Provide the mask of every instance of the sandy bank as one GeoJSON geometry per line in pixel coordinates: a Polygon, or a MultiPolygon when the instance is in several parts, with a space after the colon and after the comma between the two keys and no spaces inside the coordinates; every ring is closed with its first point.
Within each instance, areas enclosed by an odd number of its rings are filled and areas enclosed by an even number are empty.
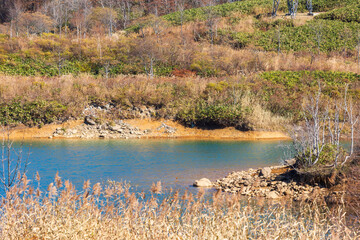
{"type": "MultiPolygon", "coordinates": [[[[170,120],[161,120],[139,119],[133,119],[131,120],[122,121],[142,131],[146,130],[147,134],[142,135],[141,138],[170,138],[193,139],[211,139],[218,140],[222,139],[237,140],[276,140],[274,139],[284,140],[291,139],[285,134],[278,131],[251,131],[243,132],[231,127],[222,129],[213,129],[209,130],[207,129],[191,128],[185,127],[180,124],[170,120]],[[158,127],[165,123],[166,125],[176,129],[176,131],[172,133],[168,133],[158,127]]],[[[80,127],[83,123],[82,119],[77,121],[71,121],[61,124],[54,124],[46,125],[41,128],[35,127],[31,128],[23,126],[16,127],[10,130],[10,139],[46,139],[53,135],[56,129],[72,129],[80,127]]],[[[6,133],[2,132],[1,137],[6,136],[6,133]]]]}

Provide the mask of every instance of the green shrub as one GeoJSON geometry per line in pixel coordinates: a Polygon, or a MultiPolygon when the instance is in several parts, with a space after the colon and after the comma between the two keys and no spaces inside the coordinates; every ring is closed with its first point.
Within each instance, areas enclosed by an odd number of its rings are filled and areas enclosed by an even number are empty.
{"type": "MultiPolygon", "coordinates": [[[[217,44],[229,44],[232,48],[236,49],[240,49],[244,48],[248,46],[252,39],[252,35],[250,33],[240,32],[235,32],[227,30],[219,30],[217,34],[219,36],[213,41],[217,44]]],[[[206,37],[209,38],[209,36],[206,37]]]]}
{"type": "Polygon", "coordinates": [[[360,23],[360,4],[358,3],[359,4],[354,4],[341,8],[333,10],[329,12],[320,14],[321,15],[316,16],[316,19],[322,19],[335,20],[339,20],[345,22],[356,22],[360,23]]]}
{"type": "Polygon", "coordinates": [[[226,127],[236,127],[242,130],[249,130],[250,126],[245,117],[245,111],[241,107],[241,105],[230,105],[222,103],[218,103],[210,104],[200,99],[195,106],[191,106],[181,110],[176,114],[176,119],[182,123],[188,126],[209,127],[219,128],[226,127]]]}
{"type": "MultiPolygon", "coordinates": [[[[231,13],[237,12],[243,14],[256,14],[256,9],[263,9],[262,11],[267,13],[271,13],[272,9],[272,0],[243,0],[230,3],[221,4],[213,7],[213,11],[220,17],[228,17],[231,13]]],[[[322,12],[331,10],[351,4],[357,3],[357,0],[313,0],[313,12],[322,12]]],[[[201,8],[195,8],[189,9],[184,11],[183,20],[185,22],[193,21],[198,20],[205,20],[206,18],[207,7],[203,7],[201,8]]],[[[175,25],[181,24],[181,12],[175,12],[167,15],[163,16],[164,19],[170,22],[175,25]]],[[[307,12],[306,0],[300,0],[299,2],[298,11],[301,12],[307,12]]],[[[287,4],[285,0],[280,3],[279,11],[288,12],[287,4]]],[[[136,29],[136,26],[133,27],[136,29]]]]}
{"type": "MultiPolygon", "coordinates": [[[[264,11],[271,12],[272,2],[268,0],[248,0],[246,1],[239,1],[231,3],[222,4],[214,6],[212,11],[219,17],[225,17],[229,16],[232,12],[238,12],[244,14],[250,14],[255,12],[255,9],[260,8],[267,9],[264,11]]],[[[207,16],[207,12],[210,7],[204,7],[200,8],[195,8],[189,9],[184,11],[184,16],[183,18],[184,22],[199,20],[205,20],[207,16]]],[[[175,25],[181,24],[181,12],[175,12],[167,15],[163,16],[164,19],[170,22],[175,25]]]]}
{"type": "MultiPolygon", "coordinates": [[[[285,51],[308,51],[317,52],[319,51],[324,52],[341,51],[345,49],[355,49],[358,43],[357,34],[360,30],[360,23],[346,23],[338,21],[315,20],[298,27],[284,27],[280,28],[280,35],[281,49],[285,51]]],[[[257,32],[255,36],[254,36],[256,44],[261,47],[266,51],[277,50],[279,45],[278,38],[279,34],[277,29],[264,32],[257,32]]]]}
{"type": "MultiPolygon", "coordinates": [[[[333,144],[328,143],[324,145],[319,157],[317,164],[318,165],[333,165],[337,157],[339,161],[342,157],[343,158],[346,152],[341,146],[338,152],[337,146],[333,144]]],[[[311,152],[309,148],[305,153],[302,153],[296,157],[297,161],[300,165],[300,166],[307,167],[309,162],[309,158],[311,158],[310,161],[311,163],[315,162],[316,158],[316,156],[311,154],[311,152]]]]}
{"type": "Polygon", "coordinates": [[[39,100],[31,102],[27,102],[23,103],[18,98],[9,103],[4,103],[0,104],[0,123],[3,125],[8,125],[17,124],[21,123],[30,126],[40,126],[51,123],[57,120],[61,117],[63,117],[66,110],[65,106],[55,101],[49,101],[39,100]]]}
{"type": "MultiPolygon", "coordinates": [[[[358,0],[313,0],[313,6],[314,12],[323,12],[346,6],[350,5],[348,4],[353,4],[358,2],[358,0]]],[[[306,6],[306,0],[300,0],[300,4],[303,6],[306,6]]]]}
{"type": "MultiPolygon", "coordinates": [[[[343,94],[344,88],[346,83],[356,82],[360,82],[360,75],[352,73],[324,71],[300,71],[296,72],[290,71],[273,71],[260,74],[259,81],[253,85],[253,89],[261,96],[264,102],[266,102],[268,107],[273,113],[285,116],[292,115],[297,115],[301,109],[301,106],[303,97],[313,91],[316,91],[318,87],[318,81],[324,83],[323,93],[332,98],[341,97],[343,94]]],[[[356,94],[356,91],[351,89],[348,93],[352,94],[356,94]]]]}

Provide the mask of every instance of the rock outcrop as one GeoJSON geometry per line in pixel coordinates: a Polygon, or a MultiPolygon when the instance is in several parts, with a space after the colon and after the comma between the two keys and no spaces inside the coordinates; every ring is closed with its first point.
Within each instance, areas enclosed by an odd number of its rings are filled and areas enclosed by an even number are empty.
{"type": "Polygon", "coordinates": [[[246,171],[233,172],[224,178],[218,180],[214,183],[214,187],[226,192],[237,193],[245,196],[254,197],[264,197],[270,199],[277,199],[283,197],[288,197],[298,201],[308,201],[320,197],[325,198],[329,193],[327,188],[318,186],[317,184],[311,185],[297,180],[294,176],[294,170],[288,166],[278,166],[276,167],[267,167],[259,169],[250,169],[246,171]]]}
{"type": "MultiPolygon", "coordinates": [[[[49,138],[59,137],[66,138],[83,138],[87,139],[98,138],[114,139],[140,138],[149,134],[151,131],[150,129],[140,130],[139,128],[131,126],[130,124],[126,123],[121,120],[117,120],[113,122],[98,124],[90,115],[84,118],[84,123],[74,128],[69,129],[61,128],[57,128],[55,132],[49,138]]],[[[176,132],[176,129],[166,125],[167,124],[163,123],[158,129],[159,131],[163,129],[163,133],[172,134],[176,132]]]]}

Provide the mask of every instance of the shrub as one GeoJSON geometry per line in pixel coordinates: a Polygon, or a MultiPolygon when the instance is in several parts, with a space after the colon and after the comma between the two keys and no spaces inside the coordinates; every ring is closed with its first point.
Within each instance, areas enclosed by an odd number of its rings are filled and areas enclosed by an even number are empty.
{"type": "MultiPolygon", "coordinates": [[[[292,115],[297,115],[301,109],[301,107],[303,96],[317,89],[317,85],[319,80],[326,85],[323,90],[323,93],[330,97],[334,98],[342,96],[345,84],[360,81],[360,75],[352,73],[335,72],[327,71],[299,71],[295,72],[289,71],[273,71],[260,74],[260,79],[253,85],[253,89],[258,93],[267,104],[268,107],[273,113],[285,116],[292,115]]],[[[357,94],[355,89],[348,92],[353,95],[357,94]]]]}
{"type": "Polygon", "coordinates": [[[338,20],[345,22],[356,22],[360,23],[360,4],[353,4],[342,8],[336,9],[329,12],[320,14],[321,15],[316,16],[317,19],[321,19],[338,20]]]}
{"type": "MultiPolygon", "coordinates": [[[[255,9],[262,8],[266,11],[270,13],[272,5],[270,1],[264,0],[249,0],[247,1],[239,1],[231,3],[221,4],[213,7],[213,12],[220,17],[225,17],[229,16],[232,12],[238,12],[244,14],[249,14],[254,13],[255,9]]],[[[199,20],[205,20],[207,16],[206,17],[207,7],[203,7],[201,8],[195,8],[189,9],[184,11],[184,22],[199,20]]],[[[181,12],[175,12],[167,15],[163,16],[164,19],[170,22],[175,25],[181,24],[181,12]]]]}
{"type": "Polygon", "coordinates": [[[0,105],[0,123],[3,125],[8,125],[17,124],[21,123],[30,126],[40,126],[51,123],[59,119],[59,117],[64,116],[66,108],[65,106],[55,101],[49,101],[39,100],[31,102],[27,102],[23,103],[18,99],[14,99],[11,103],[4,103],[0,105]]]}
{"type": "MultiPolygon", "coordinates": [[[[340,51],[347,49],[355,49],[358,43],[357,33],[360,31],[360,24],[356,23],[346,23],[339,21],[335,21],[315,20],[298,27],[284,27],[280,28],[280,32],[281,50],[290,51],[310,51],[316,53],[319,51],[329,53],[327,52],[340,51]]],[[[257,32],[254,37],[257,45],[267,51],[276,50],[278,49],[278,30],[274,29],[266,32],[257,32]]]]}
{"type": "Polygon", "coordinates": [[[229,105],[222,103],[218,103],[210,104],[200,99],[195,106],[191,106],[183,109],[178,112],[176,116],[177,120],[188,126],[208,127],[213,128],[232,127],[236,127],[242,130],[248,130],[251,128],[249,122],[245,118],[245,111],[243,110],[241,105],[229,105]]]}
{"type": "MultiPolygon", "coordinates": [[[[235,12],[243,14],[257,14],[259,8],[263,10],[261,12],[271,13],[272,7],[272,1],[266,0],[247,0],[245,1],[238,1],[231,3],[227,3],[218,5],[213,7],[213,11],[220,17],[226,17],[235,12]]],[[[332,10],[336,8],[347,6],[347,5],[357,3],[357,0],[313,0],[313,8],[314,12],[322,12],[332,10]]],[[[206,19],[206,6],[201,8],[195,8],[189,9],[184,11],[184,15],[183,19],[185,23],[186,22],[206,19]]],[[[181,12],[175,12],[167,15],[163,16],[164,19],[170,22],[175,25],[181,24],[181,12]]],[[[300,0],[299,2],[298,11],[301,12],[307,12],[306,0],[300,0]]],[[[288,12],[286,1],[281,1],[280,5],[279,10],[283,12],[288,12]]]]}
{"type": "MultiPolygon", "coordinates": [[[[325,144],[321,153],[320,154],[319,159],[317,163],[319,165],[332,165],[335,161],[337,155],[340,160],[344,157],[345,151],[342,147],[339,152],[337,149],[337,146],[333,144],[325,144]]],[[[310,153],[310,149],[308,149],[304,154],[300,155],[299,154],[296,158],[299,164],[306,167],[308,165],[309,159],[311,155],[310,153]]],[[[316,156],[312,155],[311,163],[315,161],[315,157],[316,156]]]]}

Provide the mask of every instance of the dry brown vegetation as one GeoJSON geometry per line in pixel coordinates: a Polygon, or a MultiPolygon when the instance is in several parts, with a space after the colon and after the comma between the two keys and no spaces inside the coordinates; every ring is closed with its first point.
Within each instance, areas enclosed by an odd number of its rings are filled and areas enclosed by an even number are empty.
{"type": "MultiPolygon", "coordinates": [[[[282,204],[265,204],[259,201],[255,204],[244,201],[237,195],[230,195],[217,192],[210,197],[205,195],[203,190],[199,190],[196,196],[189,192],[181,194],[177,191],[164,191],[159,183],[153,185],[151,192],[131,193],[127,184],[110,182],[104,187],[97,183],[91,186],[89,181],[84,182],[83,191],[78,193],[69,181],[62,182],[61,178],[57,175],[54,182],[49,185],[47,191],[42,191],[40,187],[35,190],[29,186],[30,179],[23,177],[20,185],[12,188],[2,200],[0,226],[0,235],[2,239],[157,239],[357,239],[360,235],[359,229],[346,226],[346,215],[341,206],[332,212],[325,206],[305,203],[295,206],[286,206],[282,204]]],[[[41,179],[37,176],[37,182],[41,179]]]]}
{"type": "Polygon", "coordinates": [[[187,78],[171,77],[163,77],[151,79],[145,76],[119,76],[115,78],[103,79],[98,78],[88,75],[82,75],[78,77],[66,76],[49,78],[45,77],[22,77],[0,76],[0,95],[3,102],[8,103],[21,96],[21,101],[26,102],[32,102],[38,99],[44,99],[47,101],[56,101],[67,106],[66,113],[61,116],[64,120],[70,117],[82,117],[82,113],[89,104],[103,104],[112,103],[116,108],[110,113],[103,117],[109,119],[125,117],[119,114],[118,110],[131,108],[134,106],[154,106],[158,109],[156,118],[176,118],[177,113],[183,109],[187,109],[190,106],[195,105],[199,97],[210,95],[205,98],[208,103],[225,102],[229,102],[232,104],[240,104],[242,109],[246,109],[247,113],[246,117],[251,124],[253,128],[258,129],[276,130],[287,124],[290,120],[285,117],[278,116],[265,109],[257,96],[241,86],[244,81],[236,78],[228,79],[226,83],[220,78],[209,78],[191,77],[187,78]]]}

